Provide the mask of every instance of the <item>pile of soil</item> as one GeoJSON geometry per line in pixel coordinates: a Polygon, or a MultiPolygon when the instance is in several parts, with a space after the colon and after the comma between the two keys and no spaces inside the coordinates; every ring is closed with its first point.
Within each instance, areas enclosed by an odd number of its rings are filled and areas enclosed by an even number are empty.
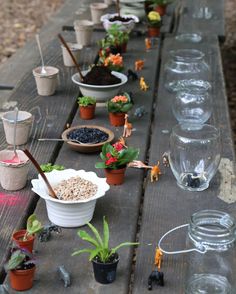
{"type": "Polygon", "coordinates": [[[115,16],[109,19],[110,22],[120,21],[126,23],[124,22],[128,22],[132,20],[133,20],[133,18],[125,17],[117,16],[115,16]]]}
{"type": "Polygon", "coordinates": [[[121,83],[121,79],[116,77],[117,76],[112,75],[111,71],[108,67],[102,66],[98,66],[96,65],[92,67],[92,68],[86,75],[83,80],[83,83],[93,85],[112,85],[121,83]]]}

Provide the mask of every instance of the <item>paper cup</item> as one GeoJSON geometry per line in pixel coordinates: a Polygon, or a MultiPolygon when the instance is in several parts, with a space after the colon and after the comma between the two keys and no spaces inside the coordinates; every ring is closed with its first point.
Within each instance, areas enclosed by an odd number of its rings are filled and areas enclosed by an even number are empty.
{"type": "MultiPolygon", "coordinates": [[[[64,65],[68,67],[71,67],[75,66],[75,65],[70,55],[65,47],[66,46],[61,45],[63,58],[64,65]]],[[[77,62],[78,62],[79,57],[80,53],[80,51],[82,48],[82,46],[78,44],[68,43],[67,44],[71,51],[77,62]]]]}
{"type": "Polygon", "coordinates": [[[41,67],[38,67],[33,70],[33,74],[35,78],[38,94],[38,95],[45,96],[50,96],[54,94],[56,89],[57,83],[57,79],[59,71],[60,70],[55,67],[49,66],[45,66],[45,71],[46,69],[47,74],[42,74],[41,71],[41,67]]]}
{"type": "Polygon", "coordinates": [[[103,15],[105,11],[108,7],[108,5],[104,3],[91,3],[90,5],[91,17],[94,24],[99,24],[101,23],[101,19],[100,21],[102,15],[103,15]]]}
{"type": "Polygon", "coordinates": [[[77,44],[84,46],[91,45],[92,35],[94,23],[88,20],[77,20],[75,21],[74,22],[74,27],[76,35],[76,38],[77,44]]]}

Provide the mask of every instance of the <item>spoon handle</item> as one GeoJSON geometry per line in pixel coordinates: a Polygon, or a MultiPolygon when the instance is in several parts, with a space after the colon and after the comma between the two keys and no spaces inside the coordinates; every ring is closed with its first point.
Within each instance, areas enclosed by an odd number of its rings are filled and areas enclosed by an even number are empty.
{"type": "Polygon", "coordinates": [[[42,64],[42,68],[44,68],[44,62],[41,46],[39,36],[39,34],[36,34],[36,39],[38,47],[40,54],[42,64]]]}
{"type": "Polygon", "coordinates": [[[18,112],[19,112],[17,107],[16,106],[14,110],[15,114],[14,126],[13,141],[13,148],[15,156],[17,156],[16,147],[16,132],[17,124],[18,116],[18,112]]]}
{"type": "Polygon", "coordinates": [[[43,179],[48,188],[49,192],[49,195],[54,198],[57,198],[57,196],[51,185],[48,180],[46,176],[42,170],[40,166],[33,156],[29,151],[28,149],[24,149],[23,151],[26,155],[31,161],[35,167],[36,168],[43,179]]]}

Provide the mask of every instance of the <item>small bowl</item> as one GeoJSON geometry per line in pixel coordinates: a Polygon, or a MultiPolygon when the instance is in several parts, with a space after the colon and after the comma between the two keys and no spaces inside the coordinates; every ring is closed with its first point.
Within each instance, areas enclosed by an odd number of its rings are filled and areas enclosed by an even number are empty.
{"type": "Polygon", "coordinates": [[[137,16],[130,14],[121,15],[122,18],[130,18],[130,20],[126,22],[123,22],[119,20],[113,21],[109,21],[114,17],[119,15],[116,13],[112,14],[106,14],[101,17],[101,21],[106,31],[108,31],[113,24],[119,25],[120,26],[120,30],[124,32],[130,33],[133,28],[134,28],[135,24],[139,22],[139,18],[137,16]]]}
{"type": "Polygon", "coordinates": [[[81,126],[77,126],[66,129],[62,134],[62,139],[66,141],[68,138],[67,136],[72,130],[81,128],[86,127],[91,128],[95,128],[100,130],[103,131],[108,134],[108,138],[106,141],[95,144],[81,144],[74,142],[66,142],[69,146],[72,149],[78,152],[85,153],[92,153],[101,151],[103,144],[111,142],[114,138],[114,133],[110,130],[104,127],[99,126],[95,125],[79,125],[81,126]]]}
{"type": "MultiPolygon", "coordinates": [[[[95,98],[97,102],[105,101],[112,98],[117,95],[122,85],[124,85],[128,80],[127,76],[121,73],[116,71],[112,71],[112,74],[117,77],[121,79],[121,83],[116,84],[112,85],[104,85],[98,86],[100,85],[94,85],[86,84],[82,83],[78,72],[72,76],[72,81],[78,85],[81,92],[83,96],[88,96],[93,97],[95,98]]],[[[88,73],[88,69],[87,71],[83,71],[82,74],[85,75],[88,73]]]]}
{"type": "Polygon", "coordinates": [[[88,199],[80,200],[72,200],[68,201],[56,199],[51,197],[48,193],[48,189],[45,184],[40,175],[38,175],[38,179],[33,179],[31,182],[33,187],[32,190],[42,198],[45,200],[49,220],[56,225],[63,227],[77,227],[82,226],[91,221],[95,208],[97,198],[98,199],[105,195],[105,193],[109,190],[110,186],[106,182],[106,178],[100,178],[93,172],[87,172],[83,170],[66,169],[61,171],[54,170],[51,172],[45,174],[48,180],[53,187],[60,183],[62,180],[66,180],[72,177],[79,176],[82,178],[90,181],[98,186],[98,189],[95,195],[88,199]]]}

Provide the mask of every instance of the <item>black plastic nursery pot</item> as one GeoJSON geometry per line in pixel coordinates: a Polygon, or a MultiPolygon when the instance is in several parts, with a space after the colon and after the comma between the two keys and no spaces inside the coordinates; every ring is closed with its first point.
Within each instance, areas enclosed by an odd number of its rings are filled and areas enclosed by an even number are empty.
{"type": "Polygon", "coordinates": [[[103,284],[108,284],[114,282],[116,278],[116,275],[117,265],[119,261],[119,259],[118,254],[115,259],[112,263],[102,263],[95,260],[92,260],[93,267],[95,280],[100,283],[103,284]]]}

